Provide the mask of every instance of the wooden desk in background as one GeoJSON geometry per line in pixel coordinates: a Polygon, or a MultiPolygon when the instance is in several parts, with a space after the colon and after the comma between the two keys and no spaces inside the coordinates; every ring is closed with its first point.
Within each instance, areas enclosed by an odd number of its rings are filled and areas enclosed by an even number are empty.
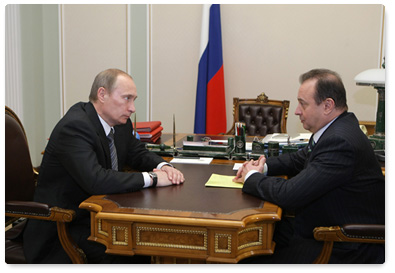
{"type": "MultiPolygon", "coordinates": [[[[172,134],[166,133],[162,135],[160,142],[161,143],[171,146],[173,145],[173,139],[172,134]]],[[[213,164],[227,164],[232,165],[235,163],[242,163],[245,161],[243,160],[231,160],[213,159],[212,165],[213,164]]],[[[176,134],[176,147],[182,147],[183,145],[183,141],[186,140],[187,136],[192,134],[181,133],[180,134],[176,134]]],[[[385,176],[385,162],[379,161],[379,163],[381,167],[383,175],[385,176]]],[[[248,141],[246,142],[252,142],[254,137],[248,136],[247,136],[246,140],[248,141]]],[[[221,137],[225,139],[230,136],[223,135],[225,136],[213,136],[216,137],[221,137]]],[[[166,160],[169,161],[173,158],[169,157],[162,157],[166,160]]],[[[373,122],[359,122],[362,124],[370,124],[373,122]]],[[[206,136],[204,135],[194,135],[197,136],[206,136]]],[[[374,126],[373,128],[373,133],[374,131],[374,126]]]]}
{"type": "MultiPolygon", "coordinates": [[[[190,135],[194,135],[196,140],[200,138],[198,137],[211,137],[214,139],[222,139],[227,140],[227,138],[231,136],[227,135],[214,135],[216,136],[208,135],[190,134],[182,133],[177,133],[175,139],[176,143],[176,147],[183,147],[183,141],[187,140],[187,136],[190,135]]],[[[228,165],[232,165],[232,166],[236,163],[242,163],[246,161],[244,160],[234,160],[218,159],[214,158],[211,164],[228,165]]],[[[173,146],[173,135],[168,133],[164,134],[163,133],[158,144],[164,144],[169,146],[173,146]]],[[[252,142],[254,137],[247,136],[246,140],[249,142],[252,142]]],[[[168,162],[174,158],[171,157],[162,157],[168,162]]]]}
{"type": "Polygon", "coordinates": [[[242,259],[255,254],[272,254],[276,245],[272,240],[275,222],[281,220],[281,209],[272,203],[263,201],[250,195],[242,193],[241,189],[217,188],[204,187],[207,181],[212,173],[235,175],[231,165],[207,165],[173,164],[184,173],[186,180],[184,184],[175,186],[145,189],[137,192],[121,194],[93,196],[81,203],[80,208],[89,210],[91,214],[91,235],[88,239],[106,245],[108,254],[129,255],[149,255],[154,257],[156,262],[166,263],[183,262],[197,263],[202,262],[235,263],[242,259]]]}

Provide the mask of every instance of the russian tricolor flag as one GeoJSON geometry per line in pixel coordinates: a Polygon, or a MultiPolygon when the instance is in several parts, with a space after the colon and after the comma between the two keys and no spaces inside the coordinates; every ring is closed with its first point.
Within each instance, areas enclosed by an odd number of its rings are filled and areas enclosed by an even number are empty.
{"type": "Polygon", "coordinates": [[[199,64],[196,100],[194,133],[199,134],[213,134],[226,133],[226,115],[225,96],[224,81],[221,32],[220,4],[214,4],[210,5],[203,5],[203,17],[201,39],[200,59],[199,64]]]}

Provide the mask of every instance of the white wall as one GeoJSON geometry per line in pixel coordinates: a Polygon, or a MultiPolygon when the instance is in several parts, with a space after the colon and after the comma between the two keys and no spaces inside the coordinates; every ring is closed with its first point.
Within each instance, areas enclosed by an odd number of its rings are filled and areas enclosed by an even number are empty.
{"type": "MultiPolygon", "coordinates": [[[[287,126],[289,134],[305,131],[294,113],[297,103],[296,96],[299,85],[298,80],[299,75],[313,68],[327,68],[337,71],[343,78],[348,94],[348,107],[362,120],[375,120],[377,94],[373,88],[356,86],[353,80],[358,73],[366,69],[379,67],[380,59],[382,12],[382,5],[221,5],[223,54],[228,130],[232,124],[232,97],[254,98],[263,91],[272,99],[291,100],[290,113],[287,126]]],[[[171,132],[172,113],[176,113],[177,127],[179,132],[192,132],[193,128],[201,17],[201,5],[153,5],[152,12],[152,80],[153,97],[152,118],[162,120],[165,131],[171,132]]]]}
{"type": "Polygon", "coordinates": [[[17,114],[21,117],[27,135],[32,161],[35,166],[40,165],[42,158],[41,152],[44,150],[48,138],[54,126],[61,117],[60,102],[60,58],[58,7],[57,5],[20,5],[20,30],[21,54],[20,58],[22,67],[20,75],[22,82],[21,87],[23,111],[17,114]]]}
{"type": "Polygon", "coordinates": [[[73,105],[77,102],[82,101],[87,101],[94,77],[100,72],[108,68],[118,68],[127,72],[127,5],[61,5],[62,51],[62,57],[63,97],[64,113],[73,105]]]}
{"type": "MultiPolygon", "coordinates": [[[[202,5],[190,5],[22,5],[21,24],[25,28],[21,30],[24,99],[24,113],[28,113],[26,128],[35,165],[40,164],[40,152],[45,149],[46,140],[56,121],[77,101],[87,101],[92,81],[97,73],[107,68],[116,67],[135,74],[139,97],[137,108],[143,113],[138,114],[138,120],[147,119],[162,121],[165,132],[172,132],[172,115],[176,114],[177,132],[193,133],[196,86],[200,40],[202,5]]],[[[364,69],[380,67],[381,37],[383,14],[383,5],[246,5],[222,4],[221,9],[224,68],[228,129],[232,123],[232,98],[237,96],[253,98],[263,91],[272,99],[286,99],[291,100],[288,133],[302,132],[303,128],[293,113],[297,105],[296,96],[299,85],[298,76],[312,68],[323,67],[335,70],[342,75],[348,94],[349,110],[355,112],[360,120],[375,120],[377,95],[373,88],[356,86],[353,77],[364,69]]]]}

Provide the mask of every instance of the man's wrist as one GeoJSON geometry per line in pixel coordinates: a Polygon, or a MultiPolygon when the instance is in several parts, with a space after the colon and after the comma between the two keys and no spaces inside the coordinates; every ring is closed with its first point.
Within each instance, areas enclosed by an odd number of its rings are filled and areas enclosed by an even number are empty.
{"type": "Polygon", "coordinates": [[[252,170],[248,172],[245,177],[244,182],[246,182],[249,177],[253,174],[256,173],[260,173],[256,170],[252,170]]]}
{"type": "Polygon", "coordinates": [[[152,183],[150,187],[156,187],[158,181],[158,177],[156,173],[154,172],[148,172],[148,174],[150,177],[152,181],[152,183]]]}

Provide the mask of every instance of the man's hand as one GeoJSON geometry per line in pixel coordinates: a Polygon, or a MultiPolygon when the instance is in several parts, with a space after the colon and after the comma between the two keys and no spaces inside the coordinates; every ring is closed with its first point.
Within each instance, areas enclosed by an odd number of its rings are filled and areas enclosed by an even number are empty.
{"type": "Polygon", "coordinates": [[[254,160],[247,161],[243,163],[242,167],[240,167],[237,173],[235,178],[233,178],[234,183],[235,182],[244,183],[245,181],[245,177],[249,171],[254,170],[258,171],[258,172],[262,173],[264,169],[264,164],[266,163],[266,159],[264,155],[260,156],[258,160],[254,161],[254,160]]]}
{"type": "Polygon", "coordinates": [[[184,182],[185,181],[184,176],[180,171],[168,165],[164,165],[160,170],[156,169],[152,170],[158,175],[158,182],[157,186],[166,186],[174,184],[180,184],[184,182]]]}

